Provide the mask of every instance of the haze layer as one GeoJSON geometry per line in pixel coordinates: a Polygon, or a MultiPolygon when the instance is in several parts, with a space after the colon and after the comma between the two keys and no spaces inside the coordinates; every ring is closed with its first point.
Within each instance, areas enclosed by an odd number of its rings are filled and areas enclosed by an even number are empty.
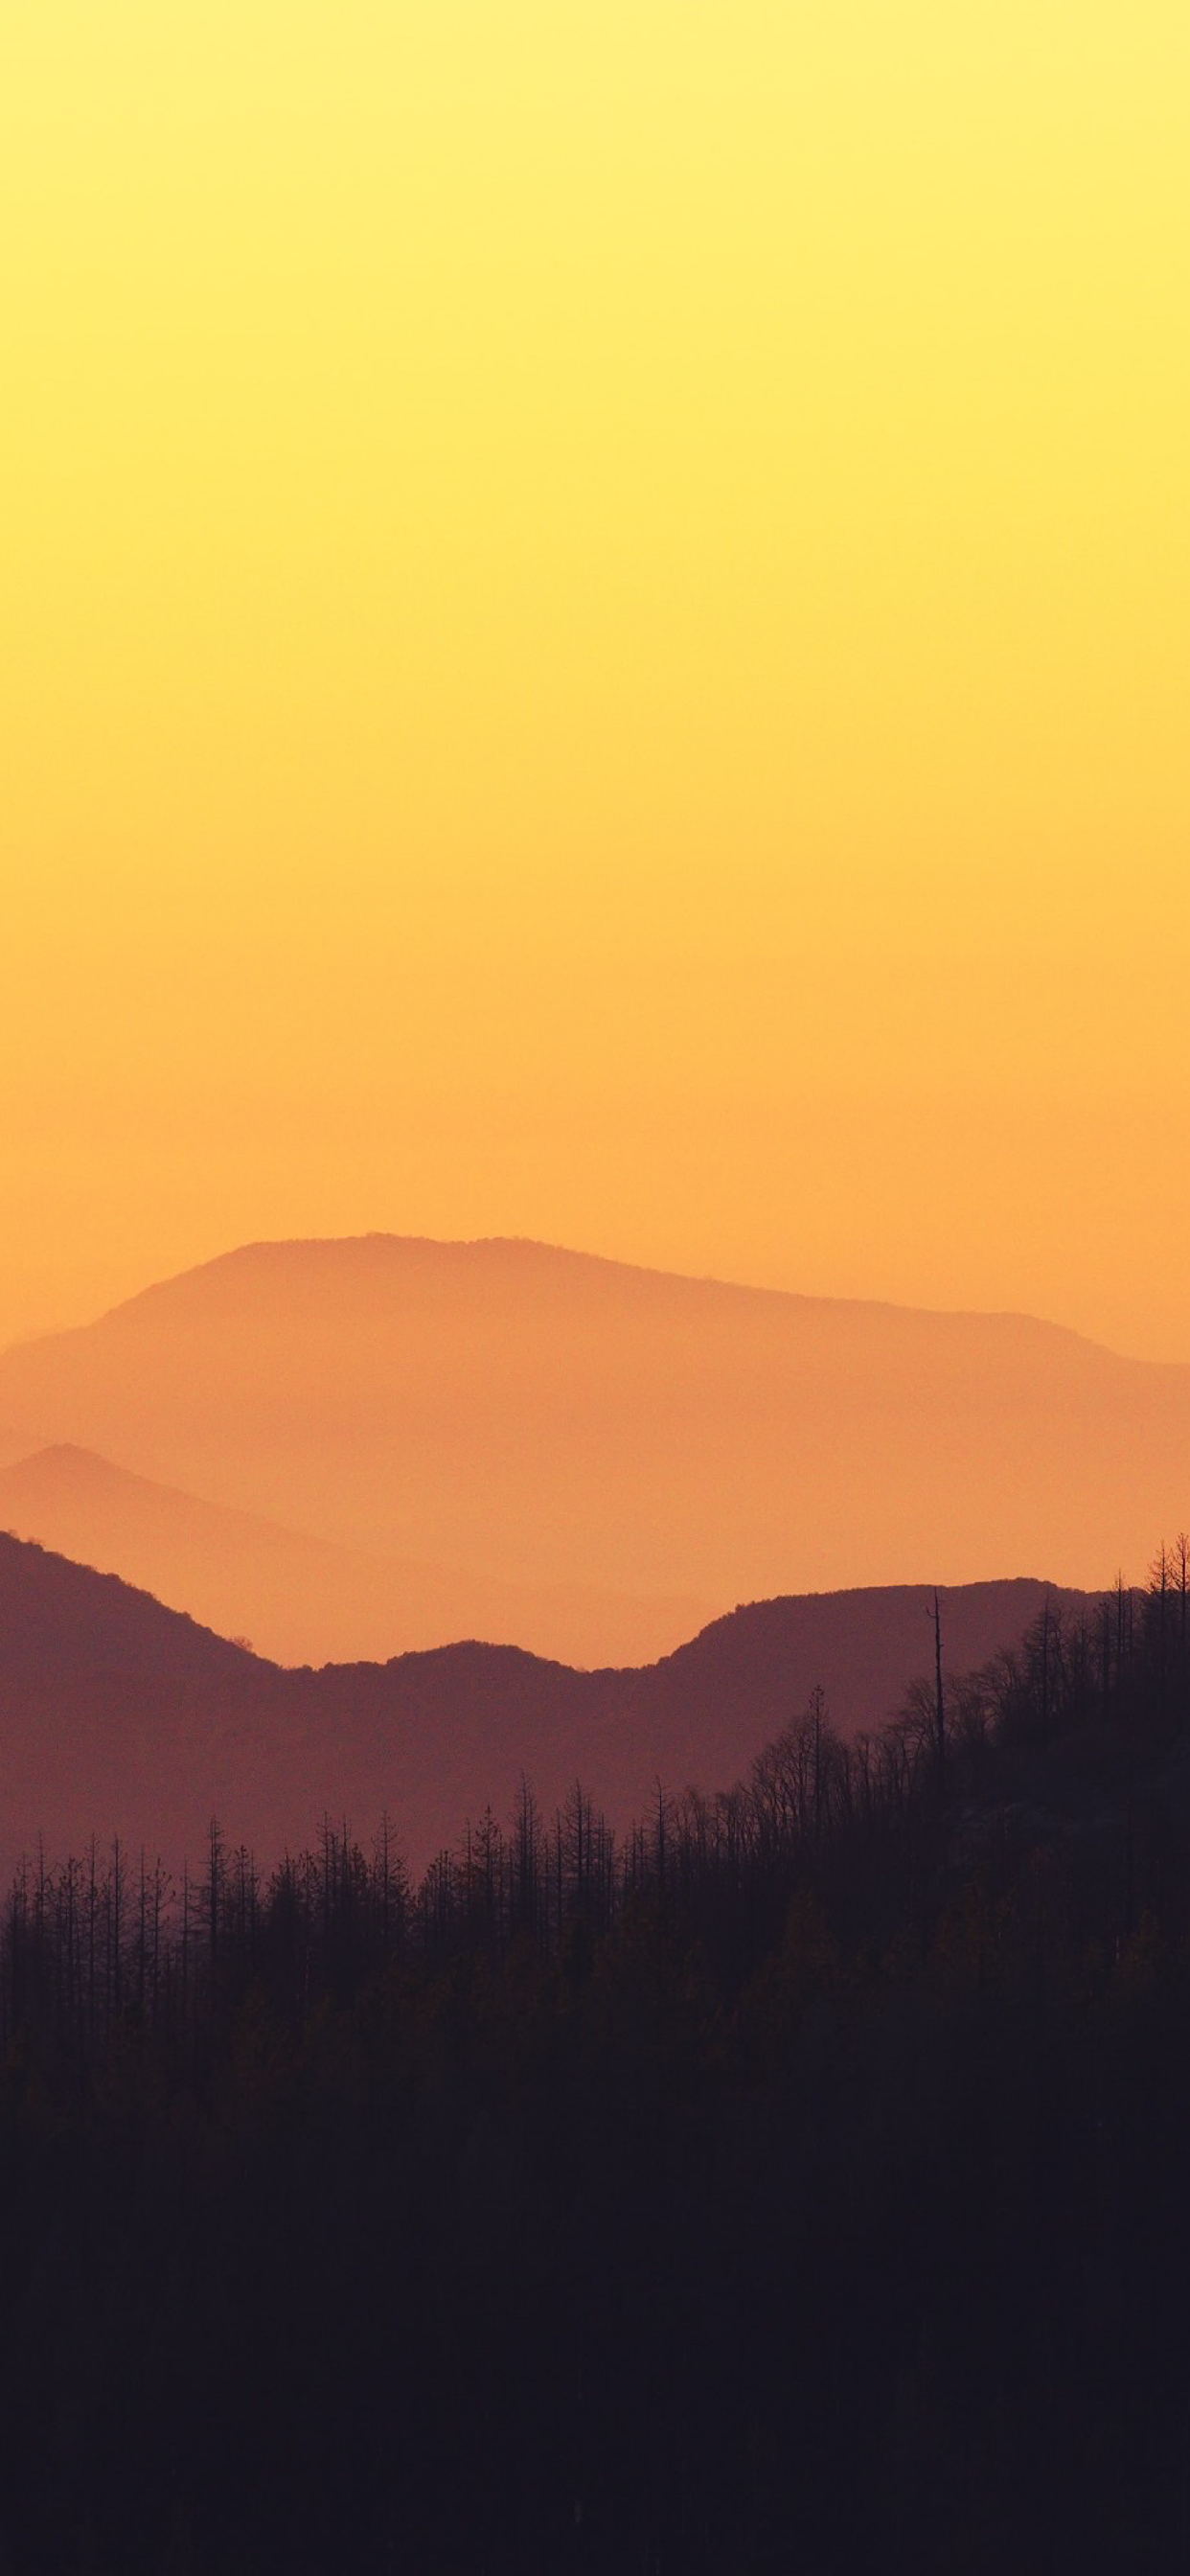
{"type": "MultiPolygon", "coordinates": [[[[293,1530],[255,1513],[214,1503],[128,1471],[76,1444],[58,1443],[0,1466],[0,1528],[141,1587],[226,1637],[249,1641],[264,1655],[291,1664],[376,1660],[474,1637],[588,1665],[646,1663],[686,1641],[713,1615],[712,1605],[692,1595],[638,1597],[581,1583],[516,1583],[467,1570],[369,1551],[293,1530]]],[[[232,1457],[228,1482],[251,1484],[256,1462],[250,1455],[240,1476],[232,1457]]],[[[310,1494],[316,1522],[325,1517],[310,1494]]]]}
{"type": "MultiPolygon", "coordinates": [[[[139,1476],[371,1557],[464,1569],[489,1586],[555,1587],[548,1640],[527,1621],[495,1632],[587,1662],[625,1660],[625,1596],[678,1595],[710,1605],[861,1583],[958,1582],[1029,1573],[1095,1589],[1141,1572],[1155,1543],[1190,1521],[1190,1370],[1119,1359],[1072,1334],[1024,1318],[950,1315],[806,1299],[653,1273],[524,1243],[450,1245],[378,1237],[355,1242],[255,1245],[151,1290],[89,1327],[0,1356],[0,1420],[10,1453],[72,1442],[139,1476]]],[[[410,1641],[410,1597],[393,1562],[388,1653],[410,1641]]],[[[109,1526],[96,1560],[131,1574],[144,1564],[112,1552],[109,1526]]],[[[650,1616],[658,1643],[682,1614],[672,1600],[650,1616]]],[[[88,1554],[80,1521],[69,1543],[88,1554]]]]}

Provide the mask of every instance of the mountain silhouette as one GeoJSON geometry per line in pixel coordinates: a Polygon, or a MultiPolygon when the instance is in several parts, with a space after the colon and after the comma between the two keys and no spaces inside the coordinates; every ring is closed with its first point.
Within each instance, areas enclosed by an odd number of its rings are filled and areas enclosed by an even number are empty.
{"type": "Polygon", "coordinates": [[[547,1657],[567,1650],[576,1662],[648,1660],[686,1638],[712,1615],[713,1606],[692,1596],[636,1600],[592,1587],[517,1584],[443,1567],[378,1556],[294,1531],[260,1515],[213,1503],[124,1469],[78,1445],[62,1442],[0,1469],[0,1526],[99,1570],[114,1573],[226,1635],[245,1635],[268,1658],[290,1664],[376,1659],[466,1636],[522,1645],[547,1657]]]}
{"type": "Polygon", "coordinates": [[[1190,1520],[1190,1369],[1126,1360],[1060,1328],[1015,1315],[942,1314],[802,1297],[677,1277],[518,1241],[448,1244],[380,1236],[345,1241],[251,1245],[146,1291],[93,1324],[0,1354],[0,1419],[27,1451],[67,1443],[97,1451],[126,1470],[345,1549],[529,1587],[584,1587],[586,1606],[529,1640],[583,1664],[622,1657],[615,1607],[601,1630],[589,1592],[722,1605],[757,1597],[934,1578],[953,1585],[1043,1562],[1062,1583],[1098,1587],[1145,1562],[1156,1534],[1190,1520]]]}
{"type": "MultiPolygon", "coordinates": [[[[523,1774],[551,1814],[577,1778],[620,1825],[651,1803],[658,1777],[670,1789],[728,1784],[821,1683],[842,1730],[881,1723],[932,1659],[931,1596],[923,1586],[771,1601],[740,1608],[652,1667],[579,1672],[506,1646],[465,1642],[380,1663],[287,1671],[128,1586],[29,1543],[0,1535],[0,1757],[3,1765],[0,1864],[9,1869],[42,1838],[51,1854],[117,1833],[175,1865],[199,1852],[212,1813],[265,1863],[308,1840],[325,1811],[368,1834],[387,1810],[414,1866],[420,1868],[489,1803],[502,1817],[512,1810],[523,1774]]],[[[965,1587],[943,1597],[947,1662],[956,1674],[1019,1640],[1049,1587],[1022,1580],[965,1587]]]]}

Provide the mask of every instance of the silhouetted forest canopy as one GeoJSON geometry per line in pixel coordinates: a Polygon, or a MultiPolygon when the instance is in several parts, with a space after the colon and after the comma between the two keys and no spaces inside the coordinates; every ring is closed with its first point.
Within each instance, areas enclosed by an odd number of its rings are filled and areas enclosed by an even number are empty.
{"type": "Polygon", "coordinates": [[[7,1900],[0,1953],[0,2570],[88,2571],[443,2570],[449,2576],[864,2570],[1153,2569],[1179,2562],[1190,2531],[1190,1542],[1161,1550],[1144,1590],[1118,1589],[1078,1619],[1047,1605],[1019,1650],[962,1679],[935,1662],[893,1722],[843,1742],[819,1693],[727,1792],[659,1787],[652,1811],[618,1837],[577,1782],[563,1812],[542,1816],[527,1782],[511,1818],[480,1815],[412,1886],[392,1819],[364,1846],[341,1818],[266,1873],[217,1826],[180,1887],[151,1859],[118,1847],[25,1862],[7,1900]]]}

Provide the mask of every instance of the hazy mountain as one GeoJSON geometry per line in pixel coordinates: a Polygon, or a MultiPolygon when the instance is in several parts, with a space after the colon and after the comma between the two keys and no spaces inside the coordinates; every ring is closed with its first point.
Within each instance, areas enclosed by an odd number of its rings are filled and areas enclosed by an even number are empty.
{"type": "Polygon", "coordinates": [[[119,1468],[91,1451],[64,1442],[0,1469],[0,1526],[147,1590],[225,1635],[247,1637],[265,1656],[291,1664],[376,1659],[466,1636],[521,1645],[546,1656],[567,1652],[579,1663],[648,1660],[688,1637],[712,1615],[712,1606],[691,1597],[642,1601],[583,1586],[518,1585],[442,1567],[374,1556],[289,1530],[263,1517],[214,1503],[119,1468]]]}
{"type": "MultiPolygon", "coordinates": [[[[933,1658],[928,1595],[922,1588],[773,1601],[740,1609],[652,1668],[579,1673],[506,1647],[467,1643],[379,1664],[283,1671],[121,1583],[10,1537],[0,1537],[0,1754],[4,1781],[0,1859],[7,1867],[43,1833],[51,1852],[117,1831],[176,1861],[197,1851],[212,1812],[265,1859],[309,1838],[328,1809],[367,1835],[387,1806],[410,1857],[419,1868],[489,1802],[506,1816],[524,1772],[551,1813],[577,1776],[621,1823],[650,1803],[658,1775],[669,1786],[728,1784],[822,1681],[840,1725],[879,1724],[933,1658]]],[[[974,1666],[1019,1636],[1044,1599],[1044,1585],[1023,1581],[950,1591],[943,1600],[947,1661],[952,1673],[974,1666]]]]}
{"type": "MultiPolygon", "coordinates": [[[[0,1418],[31,1448],[66,1442],[96,1449],[140,1474],[359,1552],[466,1569],[506,1584],[587,1586],[627,1595],[682,1594],[715,1604],[784,1592],[933,1577],[952,1584],[1043,1562],[1063,1581],[1096,1585],[1140,1569],[1157,1537],[1190,1520],[1190,1369],[1123,1360],[1070,1332],[1017,1316],[947,1315],[791,1296],[660,1274],[519,1242],[454,1245],[373,1237],[248,1247],[146,1292],[89,1327],[18,1346],[0,1358],[0,1418]]],[[[577,1660],[602,1651],[585,1616],[554,1640],[577,1660]]],[[[619,1652],[610,1623],[602,1654],[619,1652]]]]}

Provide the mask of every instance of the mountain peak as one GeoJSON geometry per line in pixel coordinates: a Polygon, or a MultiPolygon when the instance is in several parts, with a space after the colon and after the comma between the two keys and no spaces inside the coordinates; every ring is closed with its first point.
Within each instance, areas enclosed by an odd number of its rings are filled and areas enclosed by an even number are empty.
{"type": "Polygon", "coordinates": [[[373,1231],[357,1236],[253,1239],[138,1291],[98,1320],[107,1322],[170,1302],[253,1303],[268,1295],[304,1299],[319,1291],[346,1299],[430,1288],[485,1294],[494,1284],[512,1291],[603,1295],[611,1300],[686,1299],[693,1302],[731,1301],[827,1319],[887,1319],[890,1324],[956,1326],[1038,1335],[1097,1349],[1071,1328],[1021,1311],[917,1307],[883,1299],[831,1296],[667,1269],[522,1236],[438,1238],[373,1231]]]}

